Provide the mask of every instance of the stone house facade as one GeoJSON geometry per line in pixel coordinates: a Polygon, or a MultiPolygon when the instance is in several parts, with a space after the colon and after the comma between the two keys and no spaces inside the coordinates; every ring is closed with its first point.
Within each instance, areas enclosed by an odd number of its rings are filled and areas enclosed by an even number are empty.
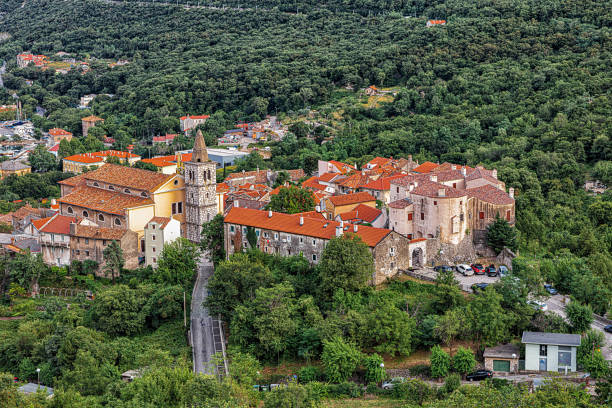
{"type": "Polygon", "coordinates": [[[358,225],[351,225],[339,222],[274,212],[235,207],[227,213],[224,223],[225,250],[228,257],[232,254],[250,246],[247,237],[250,228],[253,228],[257,241],[257,247],[264,252],[284,256],[302,255],[310,262],[314,264],[318,263],[329,240],[347,234],[354,234],[360,237],[372,252],[375,270],[371,283],[376,284],[382,283],[386,279],[394,276],[401,270],[411,268],[413,260],[411,252],[417,249],[417,255],[424,259],[425,246],[419,241],[413,243],[405,237],[391,230],[358,225]]]}
{"type": "Polygon", "coordinates": [[[81,225],[74,223],[70,223],[70,239],[71,259],[80,261],[91,260],[96,261],[99,265],[96,275],[101,276],[105,276],[104,268],[105,262],[103,253],[105,248],[114,240],[118,242],[123,252],[125,262],[124,267],[127,269],[134,269],[138,267],[139,262],[138,257],[139,253],[138,248],[138,236],[136,232],[126,229],[109,228],[81,225]]]}
{"type": "Polygon", "coordinates": [[[497,216],[503,217],[512,225],[515,221],[514,192],[512,188],[506,194],[504,183],[496,179],[497,172],[478,168],[474,169],[449,164],[449,166],[430,166],[429,172],[424,174],[413,174],[390,180],[389,228],[410,238],[436,238],[445,244],[460,245],[469,235],[476,241],[497,216]]]}

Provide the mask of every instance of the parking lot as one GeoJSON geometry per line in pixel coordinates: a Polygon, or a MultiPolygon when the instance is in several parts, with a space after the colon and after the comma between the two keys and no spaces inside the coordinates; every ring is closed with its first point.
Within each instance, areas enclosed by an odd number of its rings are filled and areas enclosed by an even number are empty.
{"type": "MultiPolygon", "coordinates": [[[[497,282],[499,280],[499,276],[495,277],[489,277],[485,274],[486,275],[479,275],[465,276],[460,273],[455,271],[454,273],[455,279],[457,279],[462,290],[468,292],[472,292],[471,287],[473,284],[480,283],[489,283],[489,284],[497,282]]],[[[433,268],[428,267],[413,271],[408,274],[418,278],[431,281],[435,281],[437,276],[437,272],[433,270],[433,268]]]]}

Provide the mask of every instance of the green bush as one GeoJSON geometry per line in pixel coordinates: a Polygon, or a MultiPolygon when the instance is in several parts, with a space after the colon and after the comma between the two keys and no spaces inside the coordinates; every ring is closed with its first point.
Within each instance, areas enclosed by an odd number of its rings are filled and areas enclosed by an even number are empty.
{"type": "Polygon", "coordinates": [[[450,394],[461,386],[461,377],[458,373],[453,373],[446,376],[444,386],[440,388],[442,389],[445,394],[450,394]]]}
{"type": "Polygon", "coordinates": [[[432,377],[436,378],[440,378],[445,377],[448,373],[450,369],[451,361],[449,356],[440,346],[436,345],[431,350],[430,362],[431,368],[431,373],[432,377]]]}
{"type": "Polygon", "coordinates": [[[309,383],[321,379],[323,373],[322,373],[320,369],[314,366],[304,366],[299,370],[298,375],[298,379],[300,383],[309,383]]]}
{"type": "Polygon", "coordinates": [[[357,398],[363,396],[364,391],[362,386],[353,382],[344,382],[337,384],[330,384],[328,387],[328,393],[330,397],[342,398],[343,397],[357,398]]]}
{"type": "Polygon", "coordinates": [[[420,365],[416,365],[409,368],[409,372],[411,376],[424,378],[425,379],[431,378],[431,366],[426,364],[418,364],[420,365]]]}
{"type": "Polygon", "coordinates": [[[435,398],[436,390],[423,381],[417,379],[413,379],[399,384],[395,385],[391,392],[392,397],[405,400],[415,404],[420,405],[435,398]]]}
{"type": "Polygon", "coordinates": [[[499,390],[506,387],[511,385],[511,382],[508,380],[500,378],[493,378],[489,379],[490,382],[493,387],[499,390]]]}
{"type": "Polygon", "coordinates": [[[381,358],[378,354],[374,354],[365,358],[364,359],[364,365],[366,369],[365,378],[367,383],[379,383],[383,381],[386,376],[386,372],[384,366],[382,356],[381,358]]]}

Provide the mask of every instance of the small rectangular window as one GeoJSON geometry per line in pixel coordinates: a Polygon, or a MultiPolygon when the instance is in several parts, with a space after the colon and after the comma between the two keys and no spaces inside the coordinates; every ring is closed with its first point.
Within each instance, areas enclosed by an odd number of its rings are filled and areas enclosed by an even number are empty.
{"type": "Polygon", "coordinates": [[[511,219],[511,212],[512,211],[508,210],[507,209],[506,216],[507,221],[510,221],[511,219]]]}
{"type": "Polygon", "coordinates": [[[408,221],[412,221],[413,219],[413,215],[414,214],[410,213],[408,215],[408,221]]]}
{"type": "Polygon", "coordinates": [[[457,186],[457,184],[455,183],[453,183],[453,188],[456,188],[457,186]]]}
{"type": "Polygon", "coordinates": [[[183,213],[183,204],[182,202],[178,202],[178,213],[181,214],[183,213]]]}
{"type": "Polygon", "coordinates": [[[540,345],[540,350],[539,355],[542,356],[547,356],[547,345],[540,345]]]}
{"type": "Polygon", "coordinates": [[[155,230],[156,228],[156,224],[152,224],[151,227],[151,229],[155,230]]]}
{"type": "Polygon", "coordinates": [[[151,236],[151,237],[154,242],[156,240],[156,236],[154,235],[151,236]]]}
{"type": "Polygon", "coordinates": [[[312,245],[315,246],[316,245],[316,241],[314,238],[312,241],[312,245]]]}
{"type": "Polygon", "coordinates": [[[177,213],[177,203],[172,203],[171,210],[171,211],[173,215],[177,213]]]}
{"type": "Polygon", "coordinates": [[[269,238],[269,233],[268,232],[264,232],[264,236],[265,238],[269,238]]]}
{"type": "Polygon", "coordinates": [[[421,214],[421,220],[424,220],[425,217],[423,211],[421,214]]]}
{"type": "Polygon", "coordinates": [[[88,250],[86,250],[85,253],[86,256],[90,256],[88,255],[90,254],[88,250]]]}
{"type": "Polygon", "coordinates": [[[436,206],[437,206],[437,201],[434,200],[433,205],[436,206]]]}
{"type": "Polygon", "coordinates": [[[396,193],[399,194],[399,187],[396,187],[396,193]]]}
{"type": "Polygon", "coordinates": [[[479,219],[481,219],[481,220],[485,218],[485,213],[483,212],[479,212],[479,219]]]}
{"type": "Polygon", "coordinates": [[[303,242],[303,237],[300,237],[299,240],[300,244],[304,243],[303,242]]]}
{"type": "Polygon", "coordinates": [[[103,246],[106,246],[106,240],[103,240],[102,243],[103,246]]]}
{"type": "Polygon", "coordinates": [[[156,247],[152,247],[152,252],[155,253],[156,251],[156,247]]]}
{"type": "Polygon", "coordinates": [[[85,244],[89,244],[89,239],[85,239],[85,244]]]}
{"type": "Polygon", "coordinates": [[[232,224],[230,227],[230,232],[233,233],[235,232],[235,228],[232,224]]]}
{"type": "Polygon", "coordinates": [[[156,257],[152,258],[152,262],[155,263],[157,262],[156,258],[154,258],[156,257]]]}
{"type": "Polygon", "coordinates": [[[410,241],[413,237],[413,235],[412,234],[408,234],[407,237],[410,241]]]}
{"type": "Polygon", "coordinates": [[[390,256],[395,256],[395,247],[391,247],[389,252],[390,254],[390,256]]]}
{"type": "Polygon", "coordinates": [[[260,235],[260,232],[262,232],[258,229],[254,232],[256,232],[256,235],[259,239],[260,235]]]}
{"type": "Polygon", "coordinates": [[[315,261],[317,261],[317,255],[315,254],[312,255],[312,260],[315,261]]]}

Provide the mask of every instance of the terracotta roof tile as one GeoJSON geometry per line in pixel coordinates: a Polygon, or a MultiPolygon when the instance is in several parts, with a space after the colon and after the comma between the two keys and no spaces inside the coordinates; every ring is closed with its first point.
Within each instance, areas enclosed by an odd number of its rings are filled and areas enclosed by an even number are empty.
{"type": "Polygon", "coordinates": [[[416,195],[429,197],[444,198],[456,198],[466,196],[469,194],[464,190],[460,190],[450,187],[444,185],[436,182],[428,181],[423,181],[418,183],[418,186],[413,189],[410,193],[412,195],[416,195]],[[445,194],[442,196],[439,195],[439,191],[443,189],[445,194]]]}
{"type": "Polygon", "coordinates": [[[47,218],[43,218],[31,221],[32,225],[38,230],[40,231],[43,226],[53,218],[51,217],[45,217],[47,218]]]}
{"type": "Polygon", "coordinates": [[[389,203],[388,205],[390,208],[399,209],[403,209],[411,205],[412,205],[412,201],[408,198],[404,198],[404,199],[397,200],[389,203]]]}
{"type": "Polygon", "coordinates": [[[84,121],[93,122],[101,121],[105,120],[101,118],[93,115],[88,116],[81,119],[84,121]]]}
{"type": "Polygon", "coordinates": [[[366,192],[359,192],[357,193],[348,194],[344,195],[334,196],[329,197],[330,202],[335,206],[349,205],[352,204],[367,202],[374,201],[377,199],[370,194],[366,192]]]}
{"type": "Polygon", "coordinates": [[[49,129],[48,133],[52,136],[72,136],[72,133],[60,128],[51,128],[53,129],[49,129]]]}
{"type": "Polygon", "coordinates": [[[77,224],[75,228],[75,232],[73,236],[85,238],[96,239],[115,240],[119,240],[129,231],[126,229],[112,228],[108,228],[93,226],[79,225],[77,224]]]}
{"type": "Polygon", "coordinates": [[[392,159],[381,157],[375,157],[374,159],[370,160],[367,164],[374,166],[381,166],[386,164],[392,160],[392,159]]]}
{"type": "Polygon", "coordinates": [[[429,162],[425,162],[418,166],[413,169],[412,171],[419,173],[428,173],[432,171],[439,166],[438,165],[438,164],[431,162],[427,161],[429,162]]]}
{"type": "MultiPolygon", "coordinates": [[[[334,221],[320,220],[304,217],[304,225],[300,225],[299,218],[294,215],[272,212],[272,217],[268,216],[268,211],[262,211],[244,208],[239,208],[233,207],[227,214],[225,218],[225,223],[235,224],[300,235],[324,239],[328,240],[335,237],[336,227],[341,224],[334,221]]],[[[370,227],[360,225],[356,234],[370,247],[374,247],[391,232],[390,230],[370,227]]],[[[347,234],[352,234],[352,229],[343,233],[347,234]]]]}
{"type": "Polygon", "coordinates": [[[293,216],[302,216],[306,218],[310,218],[320,220],[326,220],[325,216],[323,214],[316,211],[307,211],[309,212],[305,212],[293,214],[293,216]]]}
{"type": "Polygon", "coordinates": [[[29,204],[26,204],[26,205],[20,208],[19,209],[12,213],[12,217],[16,219],[21,220],[25,218],[30,215],[40,216],[42,214],[41,213],[40,209],[34,208],[29,204]]]}
{"type": "Polygon", "coordinates": [[[380,209],[363,204],[359,204],[355,209],[357,213],[357,218],[365,222],[371,223],[375,221],[382,213],[380,209]]]}
{"type": "Polygon", "coordinates": [[[69,204],[103,212],[121,215],[125,215],[125,209],[141,206],[153,204],[153,200],[149,198],[142,198],[122,193],[84,185],[80,185],[73,190],[68,194],[59,199],[58,202],[69,204]]]}
{"type": "Polygon", "coordinates": [[[489,184],[487,184],[482,186],[474,188],[469,189],[465,190],[470,197],[474,197],[478,199],[492,204],[503,205],[507,205],[514,204],[514,199],[508,195],[505,191],[499,189],[489,184]]]}
{"type": "Polygon", "coordinates": [[[437,171],[437,169],[431,174],[436,176],[438,182],[445,182],[457,180],[462,180],[465,178],[464,177],[460,170],[455,170],[437,171]]]}
{"type": "Polygon", "coordinates": [[[175,176],[156,172],[118,165],[110,164],[105,164],[93,171],[84,174],[83,178],[88,180],[97,181],[134,189],[152,192],[175,176]]]}
{"type": "Polygon", "coordinates": [[[164,217],[154,216],[156,217],[152,217],[150,221],[146,224],[152,223],[155,223],[159,225],[161,230],[162,229],[166,227],[165,226],[171,221],[171,218],[169,217],[164,217]]]}
{"type": "Polygon", "coordinates": [[[42,228],[41,232],[49,233],[62,234],[68,235],[70,232],[70,224],[74,222],[74,223],[78,223],[81,219],[76,217],[71,217],[58,214],[50,218],[52,219],[42,228]]]}
{"type": "Polygon", "coordinates": [[[361,186],[360,188],[373,190],[384,191],[390,190],[390,181],[400,178],[405,177],[405,175],[396,175],[388,177],[381,177],[366,184],[361,186]]]}
{"type": "Polygon", "coordinates": [[[366,175],[360,174],[362,173],[358,173],[347,177],[337,183],[339,185],[351,189],[356,189],[370,182],[370,177],[366,175]]]}

